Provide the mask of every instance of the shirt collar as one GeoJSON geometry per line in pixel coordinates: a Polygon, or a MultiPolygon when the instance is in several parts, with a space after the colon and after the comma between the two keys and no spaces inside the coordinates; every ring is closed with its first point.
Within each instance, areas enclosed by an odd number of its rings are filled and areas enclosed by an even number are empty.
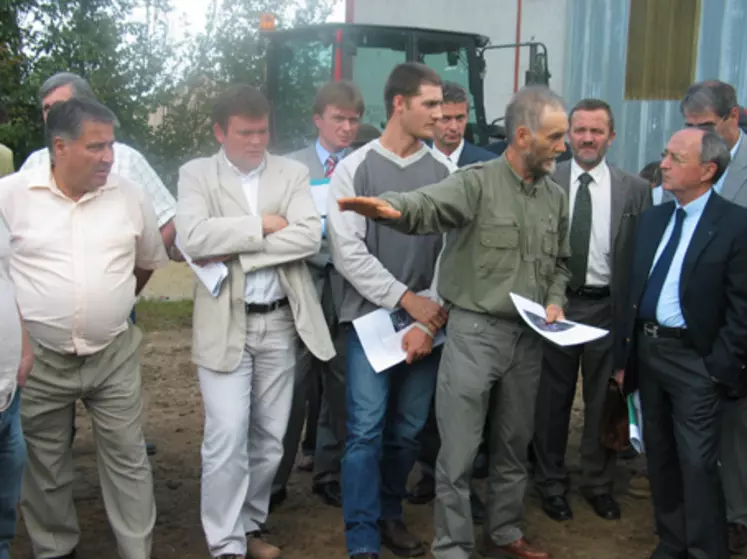
{"type": "Polygon", "coordinates": [[[544,178],[539,179],[533,183],[526,182],[521,176],[519,176],[508,161],[505,155],[502,155],[500,159],[503,163],[504,167],[508,170],[508,175],[513,186],[521,192],[530,196],[535,196],[538,187],[544,180],[544,178]]]}
{"type": "Polygon", "coordinates": [[[224,149],[220,148],[222,153],[225,161],[232,170],[236,173],[242,178],[251,179],[258,178],[265,169],[267,160],[265,156],[259,166],[247,173],[241,171],[238,167],[233,164],[227,156],[224,149]]]}
{"type": "Polygon", "coordinates": [[[574,184],[583,173],[588,173],[594,181],[594,184],[601,185],[604,177],[604,174],[607,168],[606,159],[602,159],[600,163],[589,171],[585,171],[577,162],[574,157],[571,161],[571,184],[574,184]]]}
{"type": "Polygon", "coordinates": [[[696,199],[683,206],[675,199],[676,208],[683,208],[687,217],[697,217],[702,214],[708,201],[713,193],[713,189],[709,189],[708,191],[696,199]]]}
{"type": "Polygon", "coordinates": [[[344,158],[347,154],[347,147],[335,153],[330,153],[327,149],[323,147],[318,137],[315,144],[317,155],[322,167],[325,167],[327,162],[328,158],[333,155],[336,157],[338,162],[344,158]]]}
{"type": "MultiPolygon", "coordinates": [[[[31,169],[25,172],[28,177],[28,189],[46,189],[64,198],[69,199],[59,188],[56,183],[51,166],[40,166],[31,169]]],[[[77,201],[82,202],[100,194],[102,191],[111,189],[117,187],[119,183],[118,176],[110,172],[107,178],[107,182],[102,186],[93,191],[87,193],[77,201]]]]}
{"type": "Polygon", "coordinates": [[[465,142],[464,138],[462,138],[459,144],[455,149],[450,155],[442,151],[434,144],[435,149],[437,150],[445,157],[455,165],[457,165],[462,153],[464,148],[465,142]]]}
{"type": "Polygon", "coordinates": [[[738,140],[737,142],[730,151],[731,159],[733,161],[740,146],[742,142],[743,138],[743,133],[740,128],[738,140]]]}

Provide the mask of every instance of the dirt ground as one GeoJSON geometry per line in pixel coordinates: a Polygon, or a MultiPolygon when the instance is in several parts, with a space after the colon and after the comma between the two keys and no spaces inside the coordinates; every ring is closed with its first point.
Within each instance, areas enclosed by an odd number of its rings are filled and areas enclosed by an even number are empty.
{"type": "MultiPolygon", "coordinates": [[[[185,318],[168,321],[161,326],[145,316],[143,327],[147,330],[142,353],[144,388],[147,412],[146,438],[157,445],[157,454],[152,457],[158,515],[154,538],[153,559],[187,559],[208,558],[199,517],[199,484],[202,407],[194,368],[189,360],[190,332],[185,318]]],[[[551,552],[553,559],[641,559],[649,557],[655,543],[649,501],[632,499],[623,492],[630,467],[622,463],[619,468],[618,497],[624,514],[620,521],[609,522],[596,517],[576,491],[570,497],[575,517],[573,521],[561,524],[548,519],[539,507],[539,501],[530,487],[526,500],[526,531],[529,538],[551,552]]],[[[283,548],[283,558],[340,559],[346,558],[341,511],[324,505],[311,492],[310,473],[296,472],[290,481],[288,500],[269,518],[270,539],[283,548]]],[[[76,471],[75,499],[82,533],[77,559],[116,559],[116,549],[100,496],[90,424],[83,409],[79,407],[78,422],[79,432],[74,448],[76,471]]],[[[191,280],[183,265],[174,265],[157,274],[146,296],[172,300],[191,297],[191,280]]],[[[412,529],[428,544],[432,538],[432,505],[414,506],[406,505],[405,516],[412,529]]],[[[572,465],[577,463],[581,410],[578,401],[574,410],[572,439],[568,459],[572,465]]],[[[13,547],[13,558],[32,558],[29,542],[21,522],[18,537],[13,547]]],[[[394,557],[385,550],[382,557],[394,557]]]]}

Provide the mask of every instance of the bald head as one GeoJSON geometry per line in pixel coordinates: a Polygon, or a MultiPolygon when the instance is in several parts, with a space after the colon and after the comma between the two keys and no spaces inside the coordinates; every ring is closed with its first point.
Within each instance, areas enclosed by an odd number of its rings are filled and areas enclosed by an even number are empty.
{"type": "Polygon", "coordinates": [[[729,150],[725,141],[715,131],[693,128],[677,131],[670,140],[666,148],[660,165],[663,188],[672,192],[682,205],[697,198],[711,188],[721,177],[725,171],[730,161],[729,150]]]}

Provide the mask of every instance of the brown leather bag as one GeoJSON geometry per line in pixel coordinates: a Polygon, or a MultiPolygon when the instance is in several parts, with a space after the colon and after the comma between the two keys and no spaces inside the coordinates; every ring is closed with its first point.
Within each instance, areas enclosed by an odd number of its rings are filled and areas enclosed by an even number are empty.
{"type": "Polygon", "coordinates": [[[601,442],[604,447],[617,452],[627,449],[630,445],[629,430],[629,420],[627,403],[621,388],[615,379],[611,378],[608,383],[602,417],[602,421],[600,433],[601,442]]]}

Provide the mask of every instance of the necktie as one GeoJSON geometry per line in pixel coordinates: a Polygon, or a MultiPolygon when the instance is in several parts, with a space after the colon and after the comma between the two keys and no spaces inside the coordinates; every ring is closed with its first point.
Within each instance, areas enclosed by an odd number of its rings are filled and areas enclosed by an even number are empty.
{"type": "Polygon", "coordinates": [[[678,208],[676,211],[675,224],[670,238],[666,246],[662,252],[647,281],[640,303],[639,318],[656,322],[656,313],[659,297],[672,262],[681,236],[682,227],[686,213],[684,209],[678,208]]]}
{"type": "Polygon", "coordinates": [[[571,256],[568,265],[572,275],[568,285],[571,289],[576,290],[584,285],[587,271],[592,222],[592,204],[589,185],[594,179],[587,173],[582,173],[578,179],[579,185],[576,193],[570,235],[570,242],[571,256]]]}
{"type": "Polygon", "coordinates": [[[334,155],[330,155],[327,159],[325,163],[325,178],[329,178],[335,170],[336,165],[338,161],[338,157],[334,155]]]}

